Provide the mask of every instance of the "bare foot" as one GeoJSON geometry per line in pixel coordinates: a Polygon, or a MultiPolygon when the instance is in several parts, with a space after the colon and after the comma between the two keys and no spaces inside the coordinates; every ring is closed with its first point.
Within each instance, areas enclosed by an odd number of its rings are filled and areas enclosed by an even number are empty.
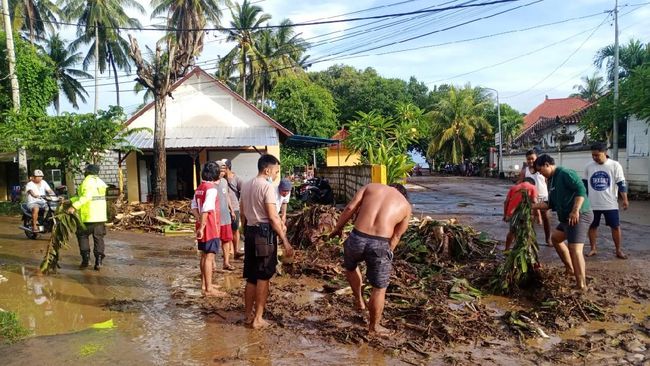
{"type": "Polygon", "coordinates": [[[627,259],[627,256],[621,251],[616,251],[616,257],[620,259],[627,259]]]}
{"type": "Polygon", "coordinates": [[[587,257],[591,257],[597,255],[597,250],[593,249],[587,254],[587,257]]]}
{"type": "Polygon", "coordinates": [[[258,320],[254,319],[250,324],[251,328],[257,330],[265,328],[272,326],[272,323],[269,322],[263,319],[258,320]]]}
{"type": "Polygon", "coordinates": [[[384,327],[380,325],[376,325],[374,329],[369,330],[369,334],[378,336],[383,337],[388,337],[394,334],[395,332],[384,327]]]}
{"type": "Polygon", "coordinates": [[[550,242],[546,242],[546,246],[551,247],[553,247],[554,246],[552,242],[548,241],[550,242]]]}
{"type": "Polygon", "coordinates": [[[355,310],[359,311],[357,312],[362,312],[366,310],[367,306],[366,300],[362,298],[360,302],[358,299],[355,299],[355,310]]]}
{"type": "Polygon", "coordinates": [[[571,268],[567,268],[566,267],[564,275],[565,274],[567,276],[573,276],[574,274],[574,270],[571,268]]]}
{"type": "Polygon", "coordinates": [[[227,293],[220,291],[217,290],[212,287],[210,290],[206,291],[203,293],[205,297],[222,297],[227,295],[227,293]]]}

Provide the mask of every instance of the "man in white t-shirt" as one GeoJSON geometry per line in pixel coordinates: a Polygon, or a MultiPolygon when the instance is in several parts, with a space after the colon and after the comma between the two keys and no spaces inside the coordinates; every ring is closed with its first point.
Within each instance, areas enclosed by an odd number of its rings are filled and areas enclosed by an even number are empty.
{"type": "Polygon", "coordinates": [[[607,148],[607,144],[603,143],[596,143],[591,146],[592,161],[586,165],[583,178],[588,190],[588,195],[594,215],[593,221],[589,230],[589,237],[591,250],[587,256],[592,256],[597,254],[596,244],[597,234],[597,229],[600,223],[601,214],[605,217],[605,224],[611,228],[612,238],[614,242],[616,251],[616,256],[621,259],[627,259],[626,255],[622,252],[621,245],[622,237],[619,216],[618,191],[622,197],[622,206],[625,211],[629,205],[627,194],[627,187],[622,167],[618,162],[608,158],[606,154],[607,148]]]}
{"type": "Polygon", "coordinates": [[[287,179],[282,179],[278,187],[277,196],[277,200],[276,209],[277,209],[284,227],[286,228],[286,217],[287,207],[290,200],[290,194],[292,187],[292,183],[287,179]]]}
{"type": "Polygon", "coordinates": [[[55,194],[50,187],[47,182],[43,180],[44,173],[40,170],[36,169],[33,173],[32,179],[27,183],[25,188],[26,194],[26,204],[32,213],[32,230],[35,232],[39,232],[38,221],[38,214],[41,209],[46,209],[47,207],[46,201],[41,197],[48,195],[55,195],[55,194]]]}

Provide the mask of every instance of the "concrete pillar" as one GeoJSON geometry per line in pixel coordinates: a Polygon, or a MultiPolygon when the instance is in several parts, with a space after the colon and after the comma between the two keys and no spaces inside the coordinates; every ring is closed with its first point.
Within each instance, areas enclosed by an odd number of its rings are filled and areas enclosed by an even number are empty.
{"type": "Polygon", "coordinates": [[[128,202],[140,202],[140,191],[138,175],[138,158],[137,160],[138,153],[132,152],[127,156],[125,160],[127,173],[127,198],[128,202]]]}

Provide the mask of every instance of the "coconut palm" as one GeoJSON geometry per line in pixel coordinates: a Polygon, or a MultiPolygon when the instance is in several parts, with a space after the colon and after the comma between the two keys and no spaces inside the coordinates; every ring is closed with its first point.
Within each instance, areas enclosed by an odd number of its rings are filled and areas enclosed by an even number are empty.
{"type": "Polygon", "coordinates": [[[472,152],[478,130],[490,132],[492,128],[485,117],[485,112],[489,105],[489,101],[481,97],[477,91],[468,85],[462,88],[451,86],[448,92],[427,115],[432,123],[431,130],[431,139],[428,149],[428,156],[441,156],[449,162],[456,164],[461,163],[466,155],[472,152]]]}
{"type": "Polygon", "coordinates": [[[141,27],[140,23],[137,19],[129,17],[124,9],[132,8],[143,14],[145,9],[135,0],[69,0],[63,11],[68,18],[78,21],[77,34],[79,38],[70,45],[74,51],[82,44],[90,44],[90,48],[83,61],[83,67],[85,71],[93,61],[95,68],[95,113],[98,105],[98,73],[104,73],[109,65],[112,69],[115,80],[117,104],[120,105],[118,76],[116,72],[118,68],[129,73],[131,68],[128,56],[129,44],[120,34],[120,27],[141,27]]]}
{"type": "Polygon", "coordinates": [[[602,96],[606,93],[607,89],[604,82],[604,78],[594,73],[591,77],[587,76],[580,77],[583,83],[574,85],[573,89],[577,90],[578,92],[570,95],[572,97],[578,97],[588,101],[593,102],[602,96]]]}
{"type": "Polygon", "coordinates": [[[56,21],[61,18],[62,13],[59,7],[53,2],[49,0],[9,0],[10,11],[13,19],[13,29],[20,30],[27,33],[32,44],[38,39],[42,39],[47,32],[54,34],[56,21]]]}
{"type": "MultiPolygon", "coordinates": [[[[69,48],[65,46],[65,42],[55,33],[45,42],[45,50],[49,56],[55,63],[55,75],[59,88],[74,108],[79,109],[78,100],[84,103],[87,102],[85,98],[88,94],[77,78],[92,78],[92,75],[73,67],[80,63],[83,58],[81,53],[76,53],[69,48]]],[[[58,115],[60,108],[60,95],[58,91],[53,102],[55,109],[58,115]]]]}
{"type": "MultiPolygon", "coordinates": [[[[261,32],[260,26],[265,22],[271,19],[271,15],[264,13],[262,8],[258,6],[250,4],[248,0],[244,0],[242,4],[236,3],[234,12],[231,9],[232,20],[230,24],[230,29],[226,31],[227,35],[227,41],[234,42],[237,44],[220,62],[219,68],[222,70],[222,74],[233,70],[232,65],[236,63],[239,75],[239,85],[243,98],[247,99],[247,74],[249,73],[251,79],[253,78],[254,72],[250,69],[252,65],[249,61],[255,59],[255,40],[261,32]]],[[[248,80],[252,84],[254,80],[248,80]]]]}
{"type": "MultiPolygon", "coordinates": [[[[645,63],[650,63],[650,43],[644,44],[635,39],[630,39],[628,44],[620,46],[619,51],[619,77],[624,78],[628,76],[633,69],[645,63]]],[[[608,80],[611,82],[614,78],[615,49],[614,45],[609,45],[599,50],[596,55],[594,61],[594,65],[600,69],[606,62],[606,66],[608,74],[608,80]]]]}

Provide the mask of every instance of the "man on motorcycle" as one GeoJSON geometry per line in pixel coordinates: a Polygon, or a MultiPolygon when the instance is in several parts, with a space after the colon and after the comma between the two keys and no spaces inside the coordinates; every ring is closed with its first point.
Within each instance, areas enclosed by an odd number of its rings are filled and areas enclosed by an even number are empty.
{"type": "Polygon", "coordinates": [[[105,256],[104,251],[104,237],[106,233],[105,223],[107,220],[106,192],[107,186],[98,176],[99,172],[99,166],[92,164],[88,164],[84,170],[85,178],[77,190],[77,196],[71,199],[72,205],[67,212],[72,213],[78,210],[81,221],[86,225],[84,230],[79,229],[77,235],[82,261],[79,269],[84,269],[88,267],[90,255],[89,237],[92,233],[93,238],[95,261],[94,269],[98,271],[102,265],[102,261],[105,256]]]}
{"type": "Polygon", "coordinates": [[[31,210],[32,216],[32,231],[36,233],[40,231],[38,224],[39,211],[47,209],[47,203],[43,197],[47,195],[55,195],[55,194],[50,187],[47,182],[43,180],[44,173],[38,169],[34,170],[34,171],[30,181],[26,185],[25,190],[27,194],[26,199],[26,203],[29,210],[31,210]]]}

